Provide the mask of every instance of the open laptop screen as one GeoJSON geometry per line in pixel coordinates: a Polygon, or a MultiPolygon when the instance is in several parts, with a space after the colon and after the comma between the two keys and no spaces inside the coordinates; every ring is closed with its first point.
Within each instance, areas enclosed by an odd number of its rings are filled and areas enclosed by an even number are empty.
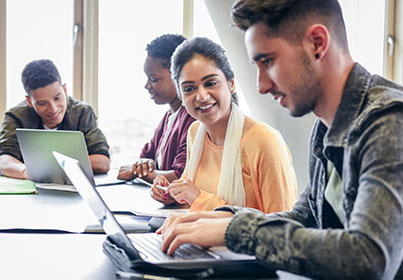
{"type": "Polygon", "coordinates": [[[106,204],[95,188],[94,183],[88,180],[88,178],[84,173],[78,161],[56,152],[52,152],[57,161],[80,194],[83,199],[89,206],[101,224],[105,232],[116,244],[125,249],[125,252],[129,254],[133,258],[139,258],[138,254],[122,228],[106,205],[106,204]]]}
{"type": "Polygon", "coordinates": [[[67,177],[53,156],[52,151],[56,151],[69,156],[78,160],[88,178],[92,181],[94,177],[90,162],[86,145],[84,138],[83,133],[79,131],[56,130],[54,131],[38,129],[25,129],[17,128],[16,132],[24,162],[26,166],[28,174],[30,180],[43,183],[48,183],[71,184],[67,177]]]}

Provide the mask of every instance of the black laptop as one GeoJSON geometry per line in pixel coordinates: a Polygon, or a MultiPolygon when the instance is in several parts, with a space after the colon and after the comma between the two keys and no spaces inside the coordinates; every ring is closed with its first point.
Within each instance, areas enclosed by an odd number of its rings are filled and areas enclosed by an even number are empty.
{"type": "Polygon", "coordinates": [[[85,174],[77,160],[71,158],[56,152],[52,152],[67,176],[81,195],[84,201],[86,201],[101,224],[107,236],[104,246],[104,251],[119,269],[127,271],[135,270],[150,274],[191,278],[205,278],[211,276],[217,277],[218,275],[233,276],[238,276],[243,274],[252,277],[253,275],[266,276],[273,276],[273,271],[259,265],[254,257],[246,255],[233,253],[224,247],[214,247],[208,250],[192,244],[184,244],[179,247],[171,257],[161,251],[161,236],[155,233],[146,233],[126,234],[99,194],[94,185],[85,174]]]}

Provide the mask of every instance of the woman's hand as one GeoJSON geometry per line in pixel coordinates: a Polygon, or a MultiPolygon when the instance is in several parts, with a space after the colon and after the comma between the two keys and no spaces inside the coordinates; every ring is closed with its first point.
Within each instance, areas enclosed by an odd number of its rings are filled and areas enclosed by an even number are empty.
{"type": "Polygon", "coordinates": [[[195,199],[199,196],[201,192],[200,191],[194,184],[190,179],[180,179],[172,182],[169,186],[167,192],[168,190],[169,195],[175,199],[178,203],[183,204],[188,203],[186,204],[192,205],[195,199]]]}
{"type": "Polygon", "coordinates": [[[160,202],[167,205],[175,203],[176,201],[175,199],[171,197],[167,191],[167,187],[168,187],[170,183],[166,178],[166,177],[162,175],[159,175],[154,179],[152,188],[150,193],[151,197],[160,202]]]}

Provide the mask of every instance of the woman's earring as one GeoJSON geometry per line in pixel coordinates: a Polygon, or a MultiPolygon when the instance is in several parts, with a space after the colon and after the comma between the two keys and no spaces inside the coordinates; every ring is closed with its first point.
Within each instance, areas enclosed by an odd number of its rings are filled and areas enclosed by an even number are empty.
{"type": "Polygon", "coordinates": [[[321,58],[320,57],[320,56],[317,52],[315,55],[316,60],[317,59],[321,58]]]}

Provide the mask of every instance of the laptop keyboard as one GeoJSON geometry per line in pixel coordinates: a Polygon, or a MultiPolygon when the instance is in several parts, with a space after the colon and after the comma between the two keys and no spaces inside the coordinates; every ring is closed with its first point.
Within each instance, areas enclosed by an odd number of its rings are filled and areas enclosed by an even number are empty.
{"type": "Polygon", "coordinates": [[[132,234],[130,238],[135,247],[140,252],[147,256],[152,258],[156,260],[175,260],[198,259],[214,259],[218,257],[201,248],[195,245],[191,244],[182,244],[175,252],[171,257],[161,251],[162,244],[162,240],[160,235],[156,234],[132,234]]]}

